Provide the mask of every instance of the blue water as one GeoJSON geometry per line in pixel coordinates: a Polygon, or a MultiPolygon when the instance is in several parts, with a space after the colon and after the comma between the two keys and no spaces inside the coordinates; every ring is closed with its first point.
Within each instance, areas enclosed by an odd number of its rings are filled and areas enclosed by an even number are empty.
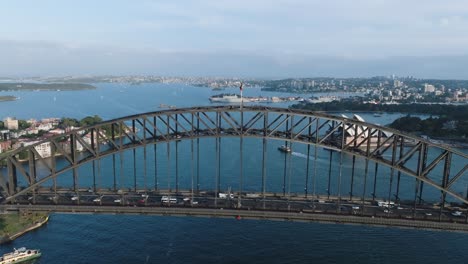
{"type": "MultiPolygon", "coordinates": [[[[202,218],[178,217],[53,214],[45,227],[25,235],[10,244],[0,246],[0,254],[9,251],[14,247],[40,248],[44,253],[38,263],[361,263],[467,263],[466,247],[468,236],[464,234],[392,228],[326,224],[202,218]]],[[[96,84],[98,89],[91,91],[60,92],[56,91],[38,92],[0,92],[0,95],[14,95],[21,98],[17,101],[0,103],[0,117],[13,116],[18,118],[71,117],[79,118],[96,114],[107,119],[144,112],[159,110],[159,105],[164,104],[185,107],[196,105],[211,105],[207,97],[220,92],[214,92],[210,89],[174,84],[146,84],[137,86],[117,84],[96,84]]],[[[237,188],[239,157],[231,151],[239,147],[238,140],[222,139],[222,189],[237,188]]],[[[246,138],[244,151],[249,154],[244,156],[246,188],[258,189],[261,185],[260,170],[261,154],[260,141],[246,138]]],[[[171,143],[171,164],[167,165],[166,144],[158,145],[158,162],[159,179],[143,179],[139,170],[138,185],[151,187],[157,183],[163,188],[175,183],[166,179],[174,174],[174,153],[175,143],[171,143]]],[[[267,191],[281,191],[283,155],[275,149],[282,142],[268,141],[268,164],[267,191]]],[[[211,188],[215,183],[215,170],[212,163],[215,158],[214,139],[202,141],[201,170],[203,174],[201,188],[211,188]]],[[[306,147],[297,145],[292,156],[292,192],[303,193],[306,147]]],[[[190,141],[179,142],[180,153],[180,188],[190,188],[190,141]]],[[[326,193],[328,153],[320,148],[317,163],[318,174],[316,186],[309,185],[309,193],[314,188],[319,193],[326,193]]],[[[366,113],[360,115],[370,122],[387,124],[403,114],[386,114],[378,118],[366,113]]],[[[257,88],[244,89],[244,96],[288,96],[288,94],[262,92],[257,88]]],[[[357,161],[361,166],[356,169],[356,193],[362,189],[362,159],[357,161]]],[[[125,158],[129,160],[124,165],[124,175],[131,174],[131,153],[125,153],[125,158]]],[[[401,191],[414,189],[414,180],[404,178],[401,191]]],[[[110,159],[102,160],[103,174],[110,171],[110,159]]],[[[332,187],[336,184],[338,171],[337,166],[332,169],[332,187]]],[[[83,177],[79,180],[82,186],[90,186],[92,179],[83,177]]],[[[438,193],[426,186],[425,194],[432,197],[438,193]]],[[[129,177],[118,182],[123,186],[132,185],[129,177]]],[[[378,195],[386,197],[387,189],[378,187],[378,195]]],[[[383,187],[388,183],[388,177],[379,177],[379,181],[383,187]]],[[[80,168],[80,175],[84,175],[91,167],[80,168]]],[[[153,155],[149,147],[147,160],[152,160],[153,155]]],[[[110,184],[106,179],[99,179],[103,185],[110,184]]],[[[388,171],[381,167],[380,174],[385,175],[388,171]]],[[[343,177],[343,187],[350,179],[343,177]]],[[[334,155],[333,160],[338,163],[339,155],[334,155]]],[[[344,166],[343,175],[351,169],[344,166]]],[[[222,92],[238,92],[233,88],[222,92]]],[[[288,106],[284,103],[270,106],[288,106]]],[[[368,185],[372,186],[373,180],[369,179],[368,185]]],[[[142,149],[136,153],[141,157],[142,149]]]]}

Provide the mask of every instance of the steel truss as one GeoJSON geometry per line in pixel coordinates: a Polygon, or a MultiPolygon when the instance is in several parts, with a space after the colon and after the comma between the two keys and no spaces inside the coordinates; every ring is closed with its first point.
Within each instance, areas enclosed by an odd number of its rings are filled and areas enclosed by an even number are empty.
{"type": "MultiPolygon", "coordinates": [[[[263,139],[263,150],[264,156],[266,151],[266,139],[275,139],[284,141],[288,144],[302,143],[308,145],[308,156],[312,144],[334,151],[339,155],[348,154],[353,155],[353,178],[355,157],[366,158],[366,178],[369,171],[368,165],[370,160],[375,163],[374,176],[374,194],[379,165],[385,165],[391,168],[388,199],[391,199],[391,188],[393,181],[398,181],[396,195],[398,197],[401,172],[415,178],[417,183],[415,191],[415,204],[418,196],[420,202],[424,184],[429,184],[441,191],[441,205],[445,204],[447,194],[464,203],[468,203],[468,199],[453,188],[467,172],[468,164],[468,154],[387,128],[351,119],[307,111],[257,106],[209,106],[166,110],[140,114],[115,119],[53,137],[41,142],[0,155],[0,163],[3,167],[0,171],[0,189],[4,197],[4,202],[14,201],[15,197],[28,193],[33,193],[45,182],[53,180],[56,189],[56,178],[70,169],[73,173],[73,185],[71,189],[77,191],[79,184],[78,168],[84,164],[92,162],[94,175],[96,163],[99,171],[100,158],[112,155],[114,162],[114,191],[116,188],[115,154],[141,147],[145,147],[144,157],[146,165],[146,146],[153,145],[156,151],[156,144],[188,139],[192,140],[192,166],[194,162],[194,140],[211,137],[218,138],[216,142],[217,153],[221,147],[221,138],[228,137],[242,138],[251,137],[263,139]],[[44,143],[51,157],[42,157],[36,148],[44,143]],[[40,165],[47,168],[47,175],[38,177],[36,168],[40,165]],[[59,168],[56,164],[59,157],[66,160],[66,165],[59,168]],[[23,177],[28,186],[18,186],[18,177],[23,177]],[[440,168],[437,173],[438,178],[430,175],[436,167],[440,168]],[[451,163],[455,161],[460,165],[455,170],[451,163]]],[[[262,182],[266,177],[265,156],[262,163],[262,182]]],[[[307,168],[305,193],[311,193],[308,189],[309,173],[307,168]]],[[[134,151],[134,173],[136,175],[136,164],[134,151]]],[[[192,178],[192,188],[198,188],[192,178]]],[[[242,172],[239,186],[242,191],[242,172]]],[[[262,195],[266,192],[263,181],[262,195]]],[[[286,167],[284,189],[286,193],[286,167]]],[[[242,156],[242,142],[239,150],[242,156]]],[[[334,153],[330,152],[330,162],[334,153]]],[[[98,185],[94,179],[94,189],[98,185]]],[[[219,185],[219,167],[217,175],[219,185]]],[[[351,181],[351,198],[353,192],[351,181]]],[[[155,156],[155,171],[157,169],[155,156]]]]}

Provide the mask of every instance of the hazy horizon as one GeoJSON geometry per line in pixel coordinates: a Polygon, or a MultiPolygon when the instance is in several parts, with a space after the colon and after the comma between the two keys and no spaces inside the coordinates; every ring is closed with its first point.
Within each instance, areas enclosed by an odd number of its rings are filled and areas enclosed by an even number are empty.
{"type": "Polygon", "coordinates": [[[38,1],[19,0],[2,4],[3,14],[0,21],[4,26],[0,30],[0,76],[12,77],[35,76],[98,75],[218,76],[248,78],[345,77],[364,77],[396,75],[440,79],[468,79],[468,4],[461,0],[441,1],[364,0],[352,1],[339,0],[329,1],[307,0],[277,1],[273,4],[267,0],[211,1],[138,1],[81,1],[77,2],[52,0],[38,1]]]}

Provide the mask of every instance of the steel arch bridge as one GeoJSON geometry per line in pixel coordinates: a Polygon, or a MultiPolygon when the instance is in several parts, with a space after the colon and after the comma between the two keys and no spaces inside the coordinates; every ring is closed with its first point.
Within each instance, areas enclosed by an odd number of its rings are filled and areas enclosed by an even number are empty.
{"type": "MultiPolygon", "coordinates": [[[[135,148],[145,147],[144,158],[146,162],[146,146],[182,140],[198,140],[204,138],[215,138],[232,137],[240,139],[239,199],[247,194],[243,191],[243,167],[242,169],[243,138],[256,138],[263,139],[263,155],[265,156],[267,139],[274,139],[286,142],[283,151],[288,151],[291,144],[301,143],[307,145],[309,154],[311,144],[330,150],[330,163],[333,152],[340,156],[339,175],[341,177],[342,158],[345,153],[353,156],[352,178],[354,174],[354,163],[356,157],[365,159],[365,178],[370,174],[369,162],[375,163],[375,178],[378,166],[390,167],[390,186],[396,182],[396,200],[398,196],[401,175],[412,177],[416,180],[417,185],[414,191],[415,199],[422,194],[424,183],[440,190],[441,211],[446,203],[447,195],[463,204],[468,204],[468,198],[463,195],[456,186],[465,184],[468,165],[468,154],[384,127],[349,118],[333,116],[316,112],[271,107],[234,105],[236,106],[215,106],[172,109],[146,113],[119,118],[69,132],[49,138],[41,142],[14,150],[0,155],[0,189],[4,198],[2,202],[14,204],[19,197],[26,195],[35,196],[46,182],[54,181],[53,190],[57,194],[56,179],[67,173],[73,173],[73,180],[68,189],[75,193],[79,192],[79,168],[85,164],[93,163],[93,175],[95,161],[132,149],[135,165],[135,148]],[[46,167],[46,172],[38,173],[38,166],[46,167]],[[58,159],[65,161],[65,165],[57,166],[58,159]]],[[[114,156],[113,192],[118,193],[116,181],[114,156]]],[[[265,157],[262,158],[262,182],[266,176],[265,157]]],[[[261,190],[257,190],[259,197],[265,198],[266,191],[264,182],[261,190]]],[[[219,185],[214,188],[215,198],[220,192],[219,185]]],[[[94,191],[98,192],[99,186],[93,185],[94,191]]],[[[133,191],[137,191],[136,179],[133,191]]],[[[305,198],[309,194],[306,185],[305,198]]],[[[177,183],[175,192],[180,192],[177,183]]],[[[351,201],[353,184],[351,180],[351,201]]],[[[219,151],[218,140],[215,148],[219,151]]],[[[392,198],[389,190],[388,201],[392,198]]],[[[338,202],[342,199],[339,193],[338,202]]]]}

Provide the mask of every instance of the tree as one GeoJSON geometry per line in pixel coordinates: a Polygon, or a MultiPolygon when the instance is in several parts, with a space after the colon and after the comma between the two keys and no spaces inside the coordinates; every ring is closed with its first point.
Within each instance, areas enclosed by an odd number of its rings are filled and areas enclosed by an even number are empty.
{"type": "Polygon", "coordinates": [[[85,126],[89,126],[102,122],[102,118],[97,115],[93,115],[95,116],[88,116],[80,120],[79,124],[83,127],[85,126]]]}
{"type": "Polygon", "coordinates": [[[416,132],[421,131],[421,119],[418,117],[413,117],[409,115],[407,115],[407,116],[399,118],[389,125],[391,127],[400,130],[410,132],[416,132]]]}
{"type": "Polygon", "coordinates": [[[64,118],[66,117],[62,118],[60,122],[59,123],[58,127],[64,129],[71,127],[75,127],[79,126],[79,121],[73,118],[64,118]]]}
{"type": "Polygon", "coordinates": [[[24,120],[18,120],[18,126],[19,130],[23,130],[28,128],[32,125],[31,124],[24,120]]]}

